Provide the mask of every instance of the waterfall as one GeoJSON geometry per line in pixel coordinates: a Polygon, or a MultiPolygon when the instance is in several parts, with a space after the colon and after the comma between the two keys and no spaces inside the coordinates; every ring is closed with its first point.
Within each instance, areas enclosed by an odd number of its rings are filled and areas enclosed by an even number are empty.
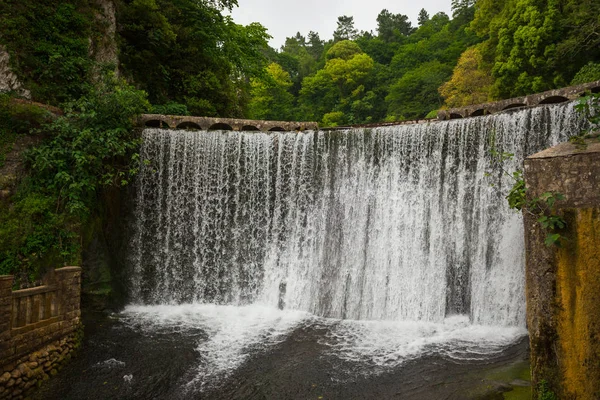
{"type": "Polygon", "coordinates": [[[258,303],[276,308],[300,310],[326,317],[369,320],[414,320],[438,322],[454,314],[468,315],[473,323],[489,325],[525,326],[523,231],[520,214],[509,210],[504,197],[511,185],[510,178],[491,165],[490,142],[500,151],[515,154],[503,165],[508,172],[520,168],[524,157],[561,141],[580,130],[585,123],[570,104],[544,106],[474,118],[409,125],[335,131],[273,132],[268,133],[147,129],[143,132],[142,167],[138,178],[130,253],[132,301],[139,304],[175,304],[192,302],[240,305],[258,303]]]}

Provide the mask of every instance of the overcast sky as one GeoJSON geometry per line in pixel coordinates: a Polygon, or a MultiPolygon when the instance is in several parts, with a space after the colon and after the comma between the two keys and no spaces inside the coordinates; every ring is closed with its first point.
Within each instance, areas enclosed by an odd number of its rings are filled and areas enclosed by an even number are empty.
{"type": "Polygon", "coordinates": [[[321,38],[327,40],[331,38],[336,27],[337,17],[343,15],[353,16],[356,30],[376,31],[376,18],[382,9],[387,9],[394,14],[401,13],[409,17],[415,27],[417,23],[417,17],[421,8],[425,8],[431,16],[440,11],[451,15],[450,5],[451,0],[290,0],[238,0],[239,6],[233,10],[232,16],[236,23],[246,25],[252,22],[258,22],[267,28],[269,33],[273,38],[270,42],[271,46],[279,49],[284,42],[286,37],[294,36],[297,31],[306,36],[310,30],[318,32],[321,38]]]}

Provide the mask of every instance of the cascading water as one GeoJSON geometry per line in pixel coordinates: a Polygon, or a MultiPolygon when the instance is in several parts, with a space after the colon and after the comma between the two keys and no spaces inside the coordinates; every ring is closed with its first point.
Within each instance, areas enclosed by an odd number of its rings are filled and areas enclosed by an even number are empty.
{"type": "Polygon", "coordinates": [[[338,131],[268,133],[175,131],[155,129],[144,130],[142,158],[151,162],[140,173],[133,252],[132,299],[139,303],[166,303],[197,302],[227,304],[260,303],[311,312],[320,316],[350,319],[418,320],[439,321],[450,314],[469,314],[475,323],[515,325],[524,324],[523,249],[520,216],[507,208],[504,195],[511,181],[491,167],[490,142],[499,150],[516,154],[513,160],[505,163],[507,171],[518,169],[524,157],[566,138],[582,127],[571,106],[549,106],[498,115],[445,122],[338,131]]]}
{"type": "Polygon", "coordinates": [[[469,119],[366,129],[308,132],[209,132],[145,129],[141,157],[145,161],[139,176],[130,255],[132,304],[125,314],[175,326],[194,324],[214,333],[213,339],[200,345],[199,352],[224,355],[213,367],[224,361],[243,362],[247,349],[290,331],[298,321],[312,318],[332,326],[324,341],[349,360],[366,359],[375,364],[416,354],[441,343],[460,343],[463,349],[482,342],[505,346],[524,332],[525,322],[523,233],[520,214],[509,210],[504,196],[513,182],[491,163],[490,148],[515,155],[503,165],[508,172],[520,168],[523,158],[579,132],[585,124],[571,104],[546,106],[469,119]]]}

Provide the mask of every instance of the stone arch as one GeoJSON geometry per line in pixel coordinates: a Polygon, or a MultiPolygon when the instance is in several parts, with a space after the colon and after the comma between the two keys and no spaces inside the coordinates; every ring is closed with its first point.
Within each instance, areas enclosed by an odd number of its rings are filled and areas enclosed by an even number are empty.
{"type": "Polygon", "coordinates": [[[244,131],[258,131],[261,130],[257,127],[253,125],[244,125],[241,130],[244,131]]]}
{"type": "Polygon", "coordinates": [[[170,127],[165,121],[158,119],[154,119],[156,120],[149,120],[145,122],[145,126],[147,127],[160,128],[164,128],[169,129],[170,127]]]}
{"type": "Polygon", "coordinates": [[[230,125],[223,123],[216,123],[212,125],[211,125],[208,130],[219,130],[232,131],[233,129],[230,125]]]}
{"type": "Polygon", "coordinates": [[[276,126],[278,127],[274,127],[270,129],[268,130],[270,131],[285,131],[285,129],[281,127],[276,126]]]}
{"type": "Polygon", "coordinates": [[[190,121],[184,121],[177,125],[177,129],[185,129],[202,130],[202,127],[198,124],[194,122],[190,121]]]}
{"type": "Polygon", "coordinates": [[[462,115],[458,113],[450,113],[449,118],[450,119],[459,119],[464,118],[463,115],[462,115]]]}
{"type": "Polygon", "coordinates": [[[482,108],[474,111],[470,114],[471,117],[480,116],[482,116],[486,114],[486,110],[482,108]]]}
{"type": "Polygon", "coordinates": [[[546,98],[539,102],[539,105],[548,104],[555,104],[569,101],[569,99],[563,96],[556,95],[558,96],[550,96],[546,98]]]}
{"type": "Polygon", "coordinates": [[[518,108],[524,107],[528,106],[524,103],[514,103],[506,106],[501,110],[503,111],[518,108]]]}

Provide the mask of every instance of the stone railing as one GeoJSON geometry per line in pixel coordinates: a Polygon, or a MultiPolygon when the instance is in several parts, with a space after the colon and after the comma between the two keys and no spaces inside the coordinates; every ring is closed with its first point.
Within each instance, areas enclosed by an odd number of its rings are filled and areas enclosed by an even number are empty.
{"type": "Polygon", "coordinates": [[[267,121],[261,120],[252,120],[228,118],[199,117],[191,116],[181,116],[150,114],[144,114],[139,118],[138,122],[141,126],[180,129],[214,130],[254,131],[295,131],[314,130],[318,129],[318,124],[314,122],[267,121]]]}
{"type": "Polygon", "coordinates": [[[34,288],[12,291],[13,276],[0,276],[0,368],[0,399],[18,398],[41,380],[47,379],[75,346],[75,333],[80,325],[81,267],[66,267],[51,271],[44,281],[45,285],[34,288]]]}
{"type": "Polygon", "coordinates": [[[587,92],[598,93],[600,90],[600,81],[596,81],[579,85],[567,87],[515,98],[481,104],[446,110],[439,110],[437,119],[442,120],[472,117],[486,115],[508,110],[514,110],[526,107],[532,107],[540,105],[558,103],[575,100],[583,95],[587,92]]]}

